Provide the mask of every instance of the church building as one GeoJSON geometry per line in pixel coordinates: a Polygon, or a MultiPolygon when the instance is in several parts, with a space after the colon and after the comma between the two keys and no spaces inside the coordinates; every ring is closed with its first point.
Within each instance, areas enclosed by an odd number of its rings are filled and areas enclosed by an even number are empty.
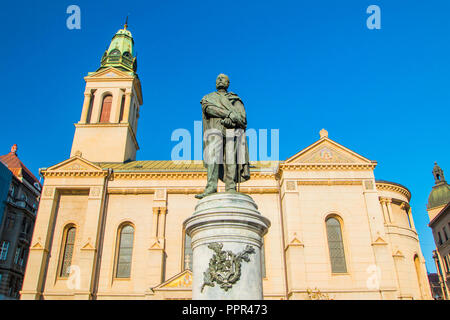
{"type": "MultiPolygon", "coordinates": [[[[183,222],[192,215],[198,200],[193,196],[202,192],[206,184],[206,172],[201,161],[184,163],[169,161],[137,161],[139,112],[143,100],[132,36],[126,25],[116,33],[101,60],[100,69],[85,76],[86,86],[80,120],[76,124],[70,158],[40,171],[45,178],[21,294],[23,299],[192,299],[192,252],[189,238],[183,228],[183,222]]],[[[282,161],[251,161],[251,179],[241,185],[240,191],[250,195],[258,205],[258,211],[272,223],[262,245],[263,295],[267,299],[431,299],[424,258],[422,254],[409,203],[412,194],[407,188],[397,183],[375,179],[374,172],[377,162],[364,157],[329,138],[326,130],[321,130],[319,139],[312,145],[293,150],[291,157],[282,161]]],[[[219,192],[224,192],[224,185],[219,184],[219,192]]]]}

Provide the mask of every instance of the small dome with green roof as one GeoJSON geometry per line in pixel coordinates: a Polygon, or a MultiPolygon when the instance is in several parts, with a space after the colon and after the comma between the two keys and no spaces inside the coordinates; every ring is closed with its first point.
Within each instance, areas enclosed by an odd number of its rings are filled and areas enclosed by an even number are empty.
{"type": "Polygon", "coordinates": [[[117,68],[121,70],[135,73],[137,70],[137,61],[135,56],[134,47],[134,41],[131,32],[127,29],[128,25],[126,21],[123,29],[121,29],[114,35],[108,48],[103,55],[101,61],[101,67],[96,71],[109,67],[113,67],[117,68]]]}
{"type": "Polygon", "coordinates": [[[432,172],[435,179],[435,186],[433,186],[432,190],[429,196],[428,200],[427,209],[431,209],[445,205],[450,202],[450,187],[445,180],[444,173],[442,169],[438,166],[436,162],[432,172]]]}

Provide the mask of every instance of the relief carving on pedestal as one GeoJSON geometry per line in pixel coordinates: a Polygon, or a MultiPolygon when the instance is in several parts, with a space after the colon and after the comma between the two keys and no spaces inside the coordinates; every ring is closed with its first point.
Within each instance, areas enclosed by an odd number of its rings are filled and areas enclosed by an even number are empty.
{"type": "Polygon", "coordinates": [[[226,251],[222,250],[223,244],[217,242],[208,244],[208,248],[213,250],[215,253],[210,260],[208,269],[204,273],[204,282],[201,289],[202,293],[205,286],[215,287],[214,281],[227,292],[240,278],[241,274],[241,261],[249,262],[250,260],[249,254],[255,254],[255,249],[248,244],[243,251],[236,255],[230,251],[226,251]]]}

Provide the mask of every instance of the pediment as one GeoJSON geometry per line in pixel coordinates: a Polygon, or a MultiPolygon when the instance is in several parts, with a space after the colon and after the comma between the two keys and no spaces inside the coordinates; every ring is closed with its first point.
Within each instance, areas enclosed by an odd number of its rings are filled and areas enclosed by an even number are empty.
{"type": "Polygon", "coordinates": [[[86,77],[86,79],[101,78],[111,79],[112,78],[128,78],[133,77],[127,73],[112,67],[110,67],[94,73],[86,77]]]}
{"type": "Polygon", "coordinates": [[[372,161],[327,138],[323,138],[289,158],[283,164],[330,164],[328,163],[337,164],[372,164],[372,161]]]}
{"type": "Polygon", "coordinates": [[[387,243],[383,238],[379,237],[371,244],[374,245],[387,245],[387,243]]]}
{"type": "Polygon", "coordinates": [[[399,250],[397,250],[393,255],[393,257],[397,257],[402,258],[404,257],[404,254],[399,250]]]}
{"type": "Polygon", "coordinates": [[[46,170],[48,172],[73,171],[84,171],[88,172],[97,171],[103,171],[103,169],[97,166],[91,162],[78,156],[75,156],[71,158],[62,162],[51,167],[46,170]]]}
{"type": "Polygon", "coordinates": [[[179,289],[188,290],[192,290],[192,279],[193,281],[192,272],[187,269],[182,272],[178,274],[157,286],[157,287],[152,288],[153,291],[164,290],[175,290],[179,289]]]}

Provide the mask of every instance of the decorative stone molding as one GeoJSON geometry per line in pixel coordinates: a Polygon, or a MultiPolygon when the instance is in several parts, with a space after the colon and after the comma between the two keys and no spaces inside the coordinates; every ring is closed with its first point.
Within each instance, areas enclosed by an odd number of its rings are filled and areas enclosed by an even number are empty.
{"type": "Polygon", "coordinates": [[[44,251],[48,253],[50,251],[42,245],[42,241],[40,237],[38,237],[37,241],[33,244],[31,245],[30,250],[35,250],[44,251]]]}
{"type": "MultiPolygon", "coordinates": [[[[207,175],[206,171],[192,172],[119,172],[115,171],[113,176],[117,179],[167,179],[171,180],[188,179],[206,179],[207,175]]],[[[251,179],[275,179],[275,174],[271,172],[263,173],[259,172],[251,173],[251,179]]]]}
{"type": "Polygon", "coordinates": [[[312,300],[332,300],[327,293],[325,293],[321,292],[317,287],[314,289],[307,288],[306,291],[307,294],[309,299],[312,300]]]}
{"type": "Polygon", "coordinates": [[[156,189],[155,192],[154,200],[159,200],[166,201],[167,197],[167,190],[162,188],[163,189],[156,189]]]}
{"type": "Polygon", "coordinates": [[[360,180],[298,180],[297,183],[299,185],[362,185],[362,181],[360,180]]]}
{"type": "Polygon", "coordinates": [[[161,239],[153,238],[152,241],[148,250],[164,250],[164,246],[165,244],[163,240],[161,239]]]}
{"type": "Polygon", "coordinates": [[[367,190],[374,190],[374,184],[372,180],[365,180],[364,183],[364,188],[367,190]]]}
{"type": "Polygon", "coordinates": [[[357,163],[346,164],[338,163],[295,163],[291,164],[280,164],[280,169],[285,171],[290,170],[296,170],[300,171],[305,170],[372,170],[376,167],[376,163],[370,163],[365,164],[357,163]]]}
{"type": "Polygon", "coordinates": [[[286,184],[285,191],[290,192],[295,191],[293,192],[297,191],[297,186],[296,181],[292,180],[288,180],[287,182],[286,180],[286,184]]]}
{"type": "Polygon", "coordinates": [[[45,178],[50,177],[104,177],[108,175],[108,171],[100,171],[102,172],[96,171],[82,171],[77,170],[73,171],[43,171],[42,174],[45,178]]]}
{"type": "MultiPolygon", "coordinates": [[[[123,187],[119,188],[113,187],[115,188],[110,187],[107,192],[110,194],[152,194],[156,192],[159,188],[156,187],[152,188],[145,187],[137,188],[129,188],[123,187]]],[[[187,195],[200,193],[204,191],[204,187],[170,187],[166,188],[166,194],[185,194],[187,195]]],[[[278,193],[278,189],[275,187],[245,187],[241,186],[240,189],[241,192],[249,194],[257,194],[278,193]]]]}
{"type": "Polygon", "coordinates": [[[82,250],[90,251],[94,251],[97,249],[92,245],[91,241],[91,237],[90,239],[89,237],[87,241],[81,249],[82,250]]]}
{"type": "Polygon", "coordinates": [[[211,258],[209,263],[209,267],[204,274],[204,281],[201,288],[201,292],[203,292],[205,286],[209,286],[214,287],[216,282],[224,291],[228,291],[240,279],[241,273],[241,265],[242,261],[249,262],[250,260],[250,254],[255,254],[255,250],[253,246],[247,245],[244,250],[237,254],[236,254],[229,250],[222,250],[224,244],[215,242],[209,244],[207,247],[215,252],[211,258]]]}
{"type": "Polygon", "coordinates": [[[398,250],[391,256],[398,258],[403,258],[405,257],[403,253],[399,250],[398,250]]]}
{"type": "Polygon", "coordinates": [[[55,188],[51,187],[48,187],[46,186],[44,191],[43,194],[46,197],[52,198],[54,195],[55,188]]]}
{"type": "Polygon", "coordinates": [[[304,245],[298,238],[296,233],[294,233],[291,239],[286,246],[285,249],[286,250],[290,247],[304,247],[304,245]]]}
{"type": "Polygon", "coordinates": [[[398,185],[391,184],[386,182],[377,182],[376,185],[377,190],[382,191],[390,191],[398,193],[404,195],[408,200],[408,202],[411,198],[411,196],[410,192],[406,189],[398,185]]]}
{"type": "Polygon", "coordinates": [[[101,191],[100,187],[99,187],[95,186],[97,187],[92,187],[90,188],[90,192],[89,197],[94,198],[96,198],[100,196],[101,192],[101,191]]]}
{"type": "Polygon", "coordinates": [[[383,238],[379,237],[373,242],[372,241],[372,246],[381,245],[388,245],[388,244],[383,238]]]}

